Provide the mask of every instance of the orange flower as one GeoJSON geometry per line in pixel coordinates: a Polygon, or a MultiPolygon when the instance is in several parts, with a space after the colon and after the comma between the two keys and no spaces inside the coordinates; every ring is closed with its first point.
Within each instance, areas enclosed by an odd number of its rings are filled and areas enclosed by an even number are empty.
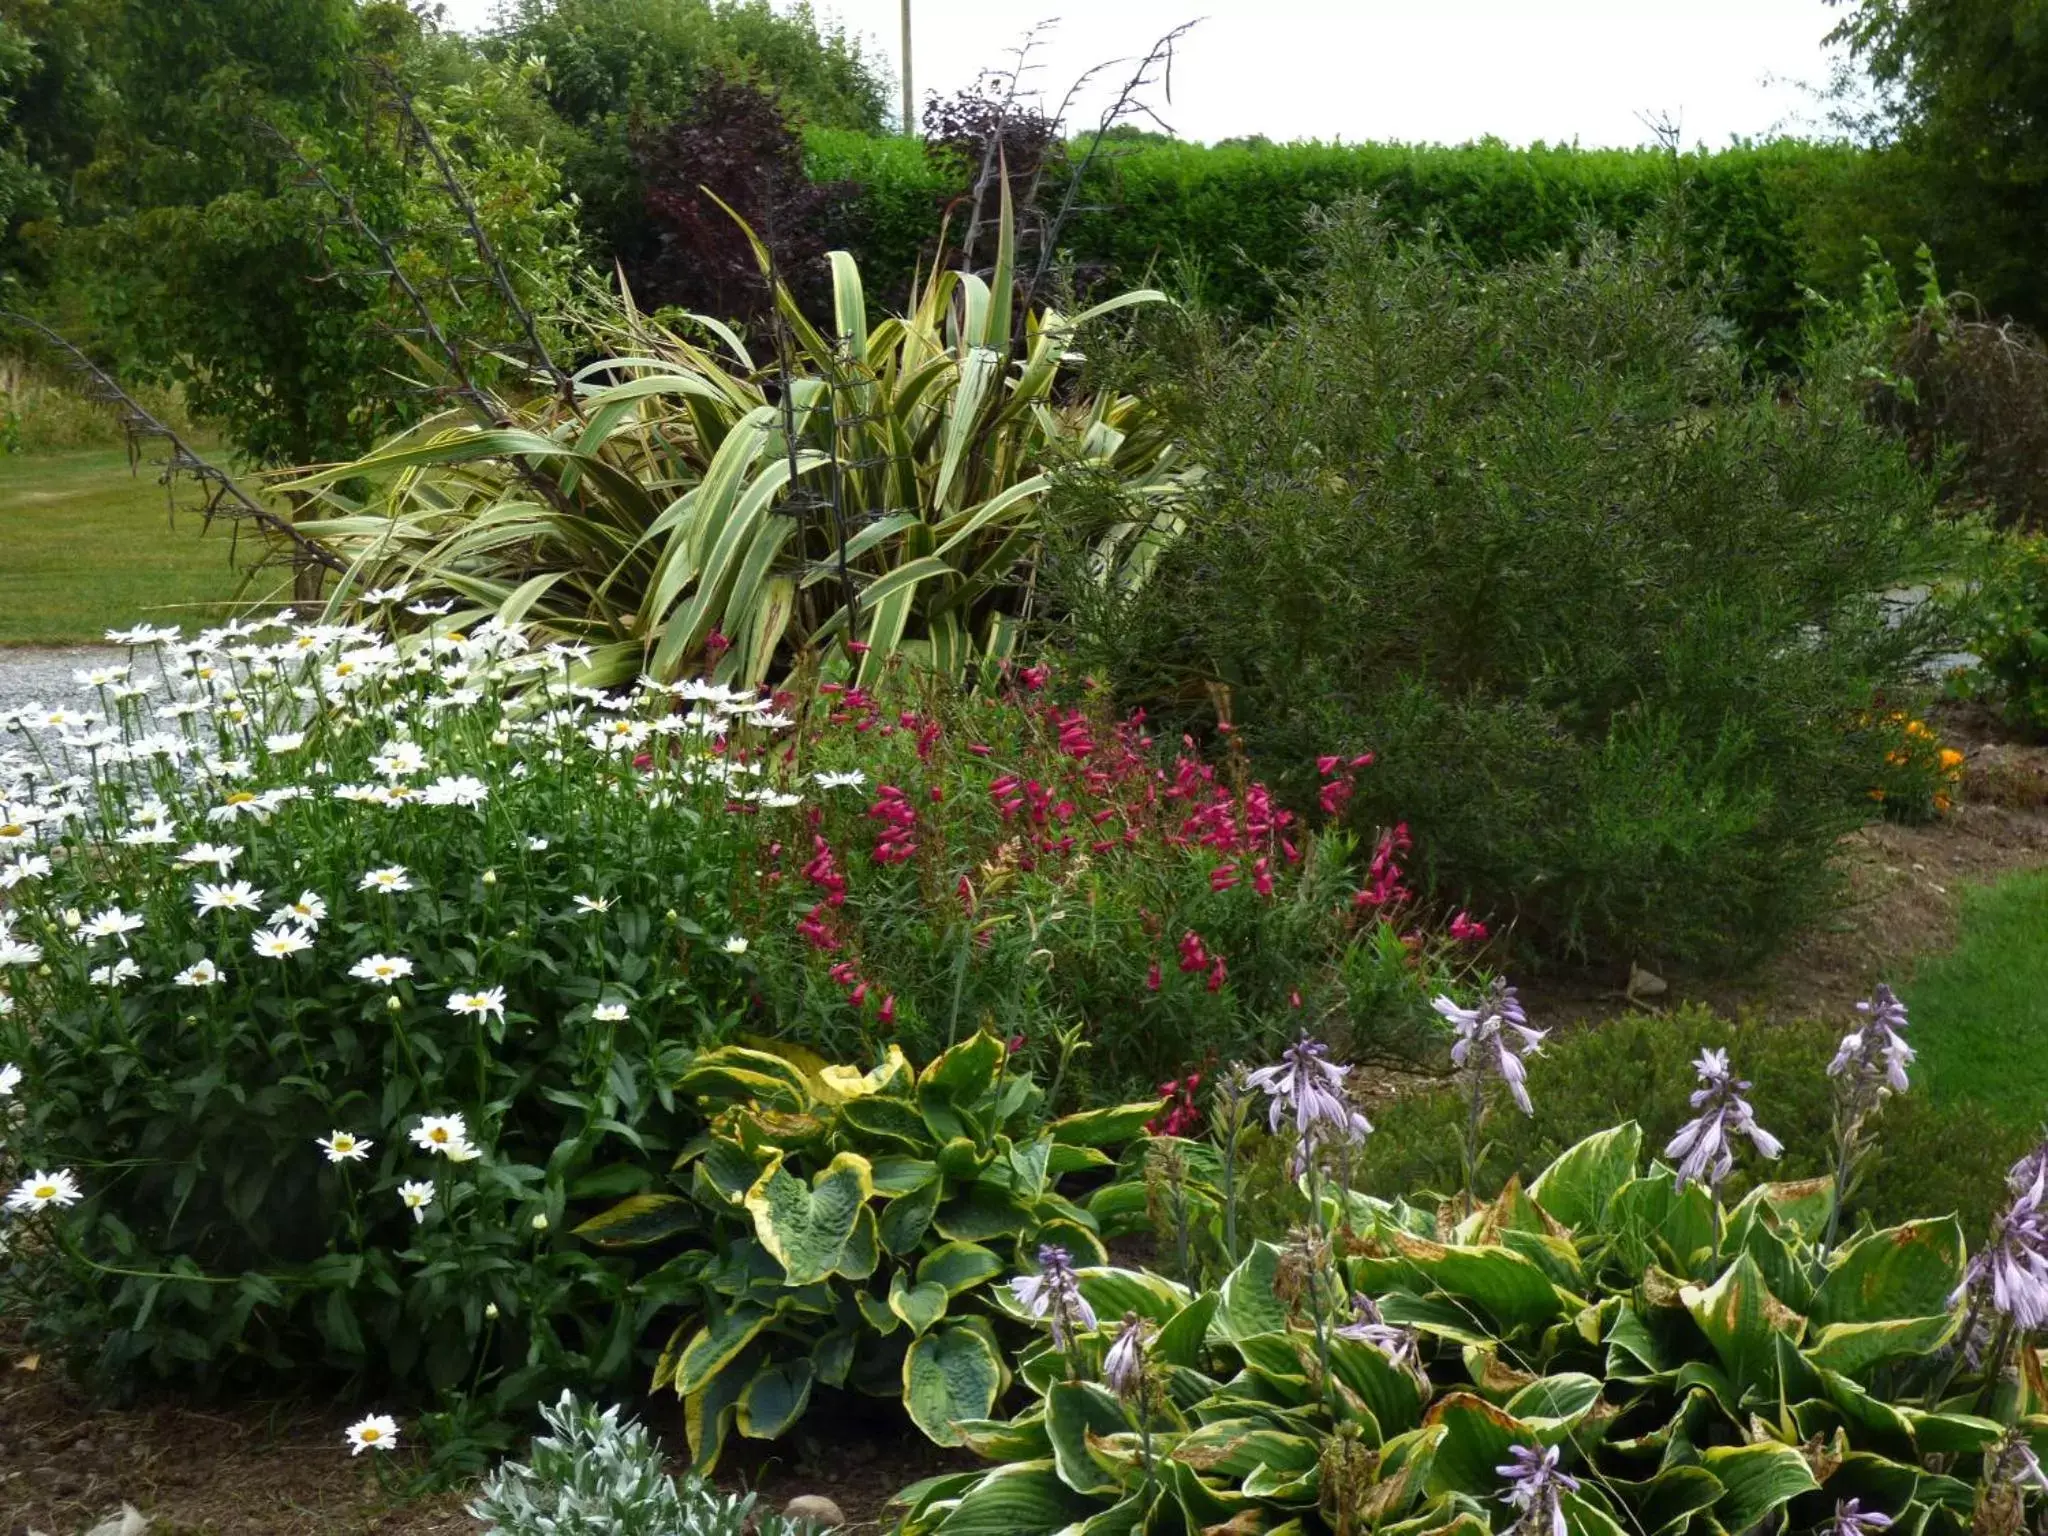
{"type": "Polygon", "coordinates": [[[1964,754],[1959,750],[1948,747],[1943,747],[1938,755],[1942,769],[1952,771],[1958,769],[1964,761],[1964,754]]]}

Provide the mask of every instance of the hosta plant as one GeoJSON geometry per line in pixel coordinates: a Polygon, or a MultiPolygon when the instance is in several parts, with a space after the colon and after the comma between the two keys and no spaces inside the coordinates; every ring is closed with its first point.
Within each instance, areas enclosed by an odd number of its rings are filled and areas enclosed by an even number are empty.
{"type": "Polygon", "coordinates": [[[2048,1394],[2025,1327],[1998,1309],[2024,1287],[1997,1267],[2037,1238],[2024,1191],[1989,1252],[1970,1265],[1953,1217],[1864,1232],[1823,1252],[1831,1181],[1760,1185],[1731,1210],[1668,1165],[1640,1171],[1641,1134],[1629,1123],[1572,1146],[1525,1189],[1519,1182],[1468,1215],[1326,1190],[1293,1242],[1258,1244],[1217,1289],[1200,1292],[1115,1271],[1083,1272],[1078,1283],[1099,1317],[1127,1321],[1027,1353],[1017,1371],[1035,1399],[1015,1417],[963,1425],[966,1441],[1001,1466],[932,1479],[907,1491],[906,1536],[1150,1531],[1425,1532],[1556,1528],[1580,1536],[1838,1529],[1841,1509],[1918,1533],[2020,1529],[2036,1437],[2048,1442],[2048,1394]]]}
{"type": "Polygon", "coordinates": [[[580,1226],[577,1233],[602,1249],[680,1242],[684,1250],[655,1273],[652,1283],[685,1303],[653,1382],[683,1398],[690,1447],[700,1467],[714,1464],[731,1431],[772,1440],[797,1423],[818,1385],[901,1399],[910,1419],[936,1443],[959,1444],[961,1420],[986,1418],[1011,1379],[993,1286],[1047,1244],[1098,1262],[1105,1256],[1091,1215],[1057,1190],[1062,1175],[1111,1166],[1104,1148],[1129,1140],[1160,1107],[1155,1101],[1045,1119],[1042,1092],[1000,1039],[982,1032],[915,1071],[897,1049],[866,1074],[786,1048],[729,1047],[697,1056],[675,1088],[704,1115],[706,1131],[683,1147],[671,1192],[641,1192],[580,1226]]]}
{"type": "Polygon", "coordinates": [[[1128,292],[1074,315],[1017,308],[1014,236],[1006,209],[992,277],[934,270],[903,314],[871,322],[859,270],[846,252],[832,253],[834,314],[822,327],[807,319],[762,252],[763,270],[774,286],[782,345],[697,316],[673,328],[624,305],[592,311],[585,347],[600,358],[578,373],[573,402],[540,397],[492,426],[453,414],[428,420],[357,462],[320,469],[293,486],[327,514],[306,528],[353,563],[331,598],[336,613],[352,609],[369,590],[407,583],[458,602],[461,623],[494,613],[594,647],[581,681],[610,685],[646,671],[666,681],[708,656],[719,679],[758,684],[802,651],[825,651],[868,681],[898,651],[953,677],[972,659],[1010,654],[1044,538],[1038,520],[1055,472],[1068,467],[1121,487],[1096,525],[1061,528],[1063,540],[1095,549],[1102,580],[1134,585],[1180,525],[1173,509],[1188,478],[1157,415],[1137,396],[1077,391],[1067,377],[1079,329],[1100,316],[1162,295],[1128,292]]]}

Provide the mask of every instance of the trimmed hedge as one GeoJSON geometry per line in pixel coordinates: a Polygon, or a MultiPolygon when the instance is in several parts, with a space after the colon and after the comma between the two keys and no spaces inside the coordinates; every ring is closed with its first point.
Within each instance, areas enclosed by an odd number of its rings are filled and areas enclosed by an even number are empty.
{"type": "MultiPolygon", "coordinates": [[[[1378,197],[1382,214],[1398,228],[1415,229],[1435,219],[1448,239],[1490,265],[1570,245],[1584,222],[1626,232],[1674,194],[1693,247],[1704,259],[1723,254],[1736,276],[1729,317],[1773,353],[1790,349],[1801,313],[1800,285],[1844,268],[1835,253],[1815,250],[1813,213],[1854,169],[1860,150],[1785,139],[1675,157],[1655,149],[1515,148],[1491,139],[1462,146],[1231,142],[1211,147],[1180,143],[1120,144],[1091,168],[1080,211],[1064,231],[1062,245],[1081,270],[1109,270],[1125,282],[1187,274],[1205,299],[1254,321],[1270,317],[1281,283],[1306,260],[1308,211],[1363,193],[1378,197]]],[[[866,189],[838,238],[855,250],[884,295],[904,289],[953,188],[912,140],[815,129],[805,135],[809,170],[817,180],[856,180],[866,189]]]]}

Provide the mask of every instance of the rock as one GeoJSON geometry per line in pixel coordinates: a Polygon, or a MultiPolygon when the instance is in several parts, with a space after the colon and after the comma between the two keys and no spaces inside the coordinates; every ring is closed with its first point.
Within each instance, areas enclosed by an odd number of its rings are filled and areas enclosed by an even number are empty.
{"type": "Polygon", "coordinates": [[[132,1505],[124,1502],[119,1512],[87,1530],[84,1536],[144,1536],[152,1523],[132,1505]]]}
{"type": "Polygon", "coordinates": [[[846,1518],[838,1505],[829,1498],[816,1495],[799,1495],[788,1502],[783,1511],[786,1518],[821,1527],[836,1527],[846,1525],[846,1518]]]}
{"type": "Polygon", "coordinates": [[[1632,999],[1662,995],[1668,991],[1668,984],[1664,979],[1632,962],[1625,994],[1632,999]]]}

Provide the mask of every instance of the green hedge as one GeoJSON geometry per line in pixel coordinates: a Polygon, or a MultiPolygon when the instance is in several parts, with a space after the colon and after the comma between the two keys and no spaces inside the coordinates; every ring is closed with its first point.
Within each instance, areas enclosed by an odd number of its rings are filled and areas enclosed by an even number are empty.
{"type": "MultiPolygon", "coordinates": [[[[1814,213],[1854,169],[1859,150],[1783,139],[1673,157],[1656,149],[1588,150],[1538,145],[1523,151],[1492,140],[1460,146],[1235,142],[1212,147],[1178,143],[1121,144],[1091,167],[1080,211],[1065,229],[1061,244],[1082,268],[1107,268],[1128,282],[1181,265],[1206,299],[1256,320],[1270,316],[1278,285],[1305,260],[1308,212],[1356,194],[1372,194],[1395,225],[1411,229],[1435,219],[1451,239],[1488,265],[1568,245],[1583,222],[1628,230],[1676,191],[1693,247],[1705,257],[1723,253],[1737,278],[1729,314],[1747,333],[1775,349],[1788,345],[1798,324],[1801,284],[1843,267],[1835,252],[1816,249],[1814,213]]],[[[865,188],[841,237],[856,249],[884,295],[907,283],[919,253],[931,240],[949,187],[913,141],[815,129],[806,136],[811,172],[818,180],[853,179],[865,188]]]]}

